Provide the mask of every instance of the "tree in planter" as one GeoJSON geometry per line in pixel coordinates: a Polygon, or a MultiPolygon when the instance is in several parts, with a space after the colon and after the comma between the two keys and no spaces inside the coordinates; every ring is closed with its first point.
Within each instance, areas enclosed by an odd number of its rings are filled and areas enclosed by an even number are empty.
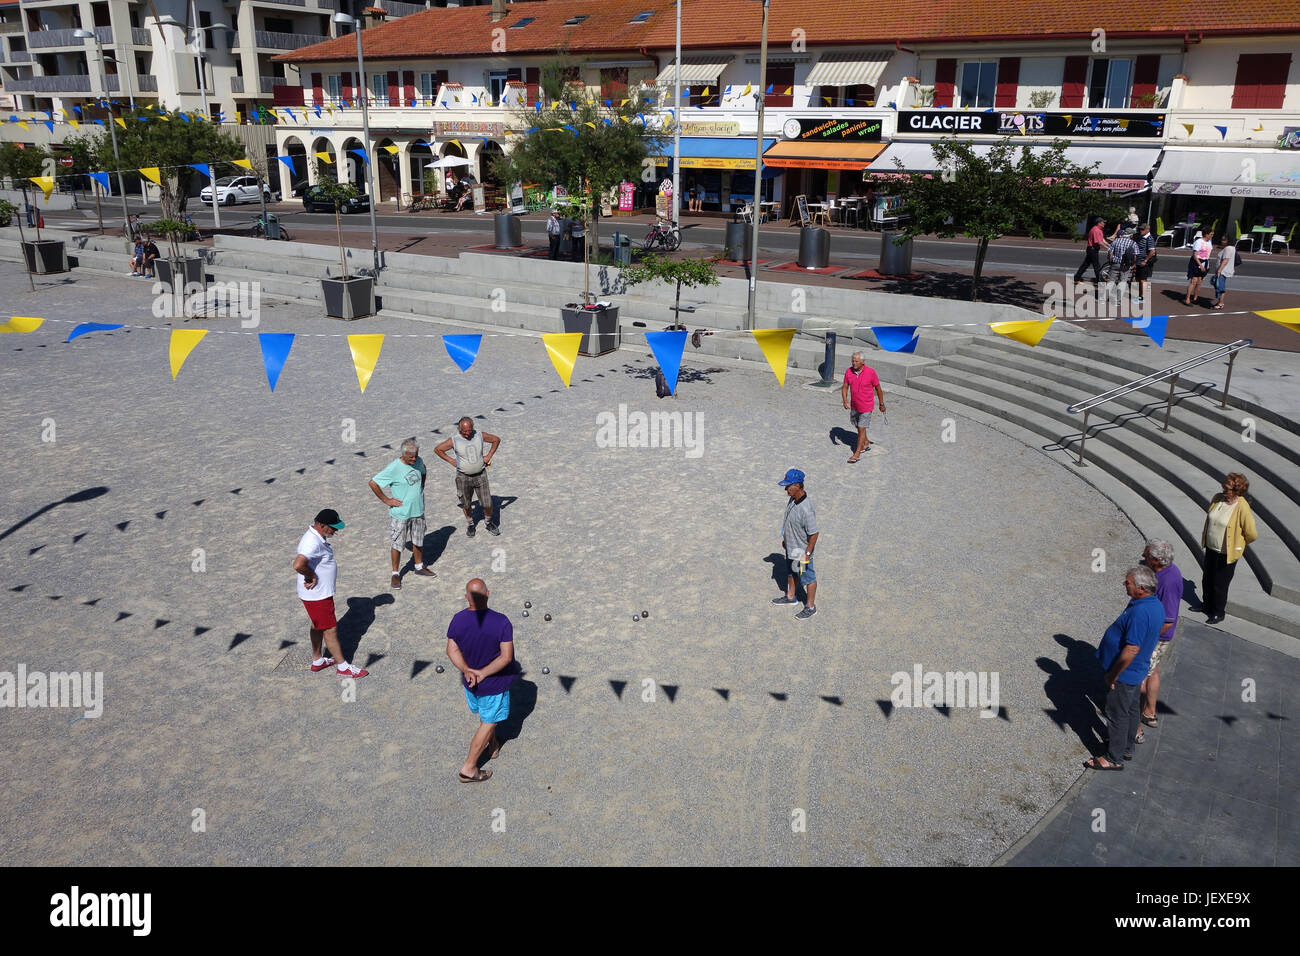
{"type": "Polygon", "coordinates": [[[621,275],[628,287],[657,280],[675,285],[674,316],[673,328],[684,330],[686,326],[681,323],[680,294],[683,286],[690,288],[720,285],[714,266],[717,259],[670,258],[649,252],[636,265],[623,269],[621,275]]]}
{"type": "Polygon", "coordinates": [[[161,234],[167,238],[169,254],[167,258],[171,265],[173,280],[177,277],[185,275],[181,263],[184,258],[182,242],[192,232],[192,226],[182,221],[174,219],[160,219],[147,225],[146,234],[161,234]]]}
{"type": "MultiPolygon", "coordinates": [[[[32,187],[31,178],[45,175],[50,167],[52,158],[47,150],[38,146],[21,146],[15,143],[4,143],[0,148],[0,178],[7,177],[11,179],[13,187],[21,191],[24,198],[24,208],[31,204],[30,191],[32,187]]],[[[40,228],[40,220],[39,215],[36,220],[36,241],[41,241],[40,228]]]]}
{"type": "Polygon", "coordinates": [[[318,174],[317,181],[319,188],[319,198],[333,203],[336,221],[336,230],[340,255],[341,275],[342,281],[348,281],[349,277],[346,261],[346,251],[341,234],[341,209],[344,202],[358,198],[361,192],[351,183],[341,183],[334,180],[321,179],[318,174]]]}
{"type": "Polygon", "coordinates": [[[607,100],[592,100],[590,91],[575,80],[581,68],[562,58],[543,66],[540,85],[541,109],[517,108],[508,124],[517,138],[511,151],[495,158],[491,172],[499,182],[556,184],[566,186],[573,203],[579,207],[589,237],[584,256],[584,301],[590,301],[590,249],[599,247],[599,208],[596,202],[602,193],[625,180],[639,180],[648,156],[658,152],[666,133],[647,110],[655,109],[640,90],[627,90],[626,96],[607,100]]]}
{"type": "Polygon", "coordinates": [[[954,139],[938,140],[931,147],[939,168],[934,175],[911,171],[892,184],[910,218],[900,227],[904,238],[933,235],[945,238],[961,235],[977,240],[970,299],[976,300],[989,242],[1014,231],[1042,239],[1044,223],[1066,227],[1106,204],[1106,199],[1088,189],[1090,170],[1065,159],[1066,142],[1058,140],[1039,153],[1006,137],[981,157],[973,144],[954,139]]]}

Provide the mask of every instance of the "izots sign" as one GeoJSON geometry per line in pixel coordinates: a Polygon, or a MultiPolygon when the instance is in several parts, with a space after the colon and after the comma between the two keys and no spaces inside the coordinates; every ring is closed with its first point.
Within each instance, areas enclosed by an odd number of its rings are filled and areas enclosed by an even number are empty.
{"type": "Polygon", "coordinates": [[[1112,138],[1150,138],[1163,136],[1165,113],[1114,113],[1011,111],[990,110],[981,112],[949,109],[907,111],[899,115],[899,133],[923,133],[995,136],[1013,135],[1112,138]]]}

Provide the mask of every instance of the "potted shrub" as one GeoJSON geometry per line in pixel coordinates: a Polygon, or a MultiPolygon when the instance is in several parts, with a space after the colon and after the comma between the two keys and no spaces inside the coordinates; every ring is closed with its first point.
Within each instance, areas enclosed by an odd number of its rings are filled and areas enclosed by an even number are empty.
{"type": "Polygon", "coordinates": [[[13,221],[16,211],[16,207],[10,202],[6,200],[0,199],[0,229],[9,226],[13,221]]]}
{"type": "Polygon", "coordinates": [[[189,224],[175,219],[162,219],[148,225],[147,231],[165,236],[168,243],[168,255],[154,262],[156,280],[169,284],[180,293],[196,285],[200,288],[206,288],[204,262],[199,256],[184,256],[183,240],[193,231],[189,224]]]}
{"type": "MultiPolygon", "coordinates": [[[[16,143],[5,143],[0,149],[0,176],[9,176],[14,187],[22,191],[25,209],[31,206],[31,179],[46,174],[47,160],[51,158],[47,150],[40,147],[19,148],[16,143]]],[[[36,240],[28,240],[22,232],[22,216],[14,216],[19,223],[20,239],[29,272],[36,274],[50,274],[70,271],[64,241],[45,238],[41,235],[41,219],[38,209],[35,220],[36,240]]]]}
{"type": "Polygon", "coordinates": [[[322,278],[322,291],[327,317],[350,320],[373,315],[377,312],[374,288],[374,277],[349,276],[345,248],[341,234],[341,208],[343,203],[360,195],[359,191],[352,183],[320,182],[320,198],[333,203],[336,220],[336,228],[340,257],[341,278],[322,278]]]}

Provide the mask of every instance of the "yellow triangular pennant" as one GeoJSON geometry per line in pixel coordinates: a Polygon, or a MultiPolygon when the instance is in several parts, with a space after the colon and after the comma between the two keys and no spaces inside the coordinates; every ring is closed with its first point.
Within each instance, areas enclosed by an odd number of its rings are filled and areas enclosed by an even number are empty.
{"type": "Polygon", "coordinates": [[[1026,320],[991,323],[990,327],[994,332],[1008,337],[1032,347],[1037,345],[1055,320],[1054,316],[1043,320],[1026,320]]]}
{"type": "Polygon", "coordinates": [[[1194,124],[1183,123],[1181,124],[1186,132],[1189,139],[1192,135],[1194,130],[1194,124]]]}
{"type": "Polygon", "coordinates": [[[47,203],[54,188],[55,182],[54,177],[50,176],[40,176],[38,177],[29,177],[29,180],[35,184],[42,190],[45,199],[47,203]]]}
{"type": "Polygon", "coordinates": [[[560,376],[566,387],[569,387],[582,337],[582,333],[544,333],[541,338],[556,371],[560,376]]]}
{"type": "Polygon", "coordinates": [[[330,153],[322,151],[313,154],[320,160],[327,163],[333,163],[334,161],[330,153]]]}
{"type": "Polygon", "coordinates": [[[385,149],[388,152],[393,155],[397,154],[399,151],[399,147],[395,145],[388,145],[381,148],[385,149]]]}
{"type": "Polygon", "coordinates": [[[115,117],[114,121],[118,124],[124,129],[127,129],[126,124],[123,118],[119,117],[115,117]]]}
{"type": "Polygon", "coordinates": [[[157,185],[161,185],[160,174],[160,167],[141,167],[138,171],[148,179],[157,185]]]}
{"type": "Polygon", "coordinates": [[[751,331],[764,356],[778,380],[779,384],[783,387],[786,375],[790,347],[795,329],[756,329],[751,331]]]}
{"type": "Polygon", "coordinates": [[[359,385],[363,394],[375,370],[385,334],[379,334],[349,334],[348,340],[359,385]]]}
{"type": "Polygon", "coordinates": [[[234,159],[236,160],[231,160],[232,164],[242,167],[251,171],[253,169],[251,161],[247,159],[234,159]]]}
{"type": "Polygon", "coordinates": [[[189,355],[207,333],[207,330],[194,330],[173,330],[171,336],[169,347],[169,356],[172,379],[176,379],[179,372],[189,355]]]}
{"type": "Polygon", "coordinates": [[[1287,309],[1258,311],[1254,314],[1300,333],[1300,308],[1291,308],[1287,309]]]}
{"type": "Polygon", "coordinates": [[[29,126],[27,122],[23,120],[16,120],[17,124],[21,126],[25,130],[29,130],[29,126]]]}
{"type": "Polygon", "coordinates": [[[0,333],[29,333],[40,327],[44,323],[44,318],[19,316],[12,316],[9,321],[0,326],[0,333]]]}
{"type": "Polygon", "coordinates": [[[706,97],[710,95],[710,87],[706,86],[703,91],[701,95],[706,97]]]}
{"type": "Polygon", "coordinates": [[[69,118],[68,122],[74,130],[79,130],[80,124],[78,120],[69,118]]]}
{"type": "Polygon", "coordinates": [[[752,84],[748,83],[743,91],[742,90],[741,96],[749,96],[752,91],[752,84]]]}

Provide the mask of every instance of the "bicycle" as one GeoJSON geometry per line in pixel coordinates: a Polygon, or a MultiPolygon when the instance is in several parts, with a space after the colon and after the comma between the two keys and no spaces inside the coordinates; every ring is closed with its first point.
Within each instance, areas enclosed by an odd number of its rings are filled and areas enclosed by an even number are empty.
{"type": "MultiPolygon", "coordinates": [[[[261,216],[259,216],[250,229],[250,236],[259,237],[263,235],[265,231],[265,225],[261,216]]],[[[282,223],[279,226],[279,239],[286,241],[291,241],[292,237],[282,223]]]]}
{"type": "Polygon", "coordinates": [[[679,227],[662,219],[653,224],[643,243],[643,249],[648,251],[658,244],[665,250],[669,252],[675,251],[680,245],[681,239],[679,227]]]}

